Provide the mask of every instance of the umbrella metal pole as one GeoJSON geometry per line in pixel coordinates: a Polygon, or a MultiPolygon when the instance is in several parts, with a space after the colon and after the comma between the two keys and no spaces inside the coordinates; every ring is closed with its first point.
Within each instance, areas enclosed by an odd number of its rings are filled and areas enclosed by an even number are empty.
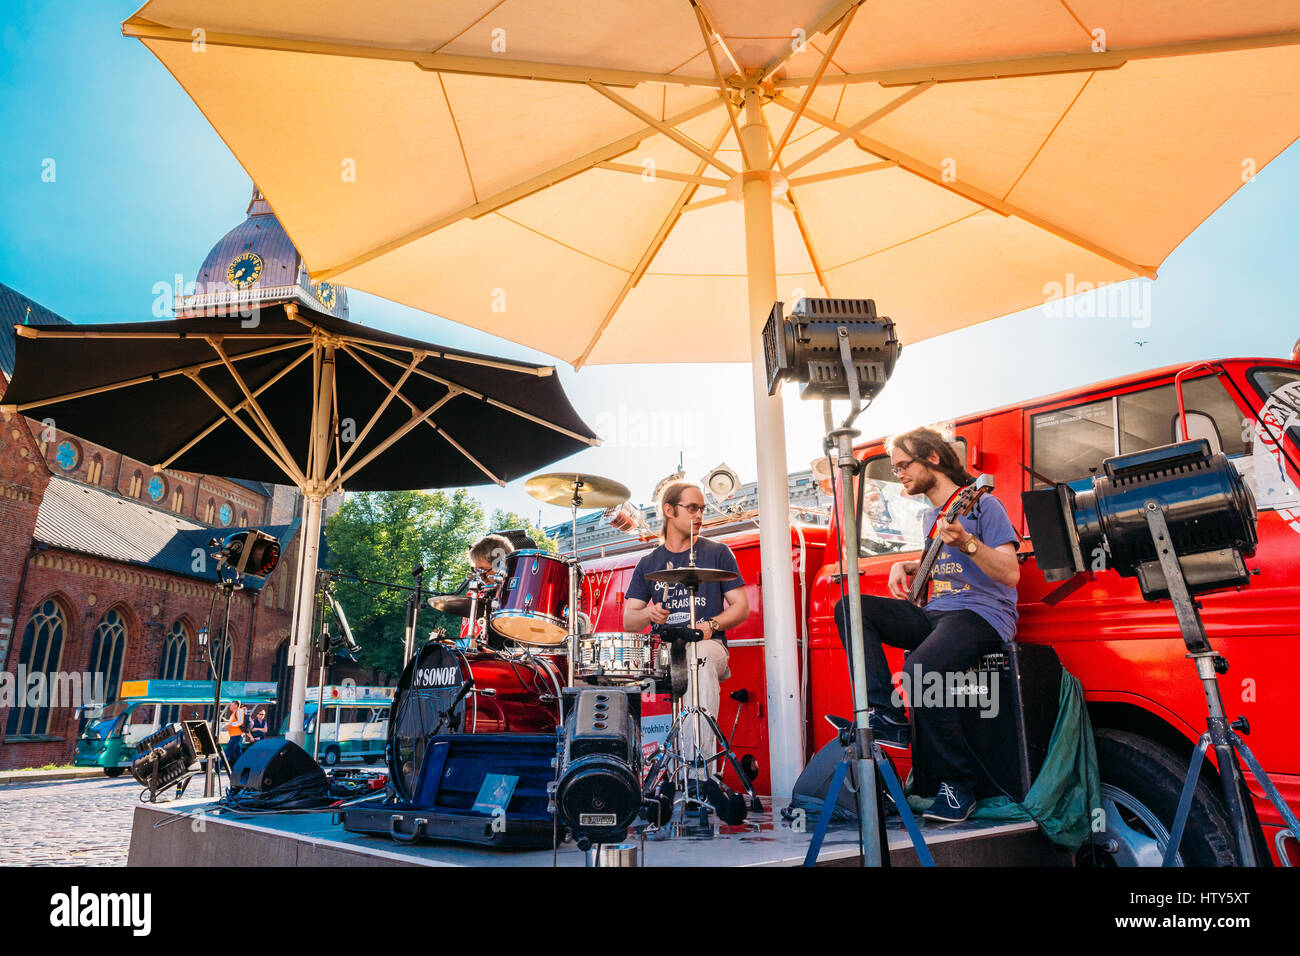
{"type": "Polygon", "coordinates": [[[298,579],[298,593],[292,643],[293,682],[291,699],[290,724],[287,738],[302,747],[304,741],[303,723],[312,644],[313,593],[318,568],[323,502],[326,491],[325,477],[329,463],[330,410],[334,386],[335,369],[334,346],[325,342],[316,346],[319,351],[318,368],[315,381],[316,399],[312,412],[311,441],[307,487],[300,489],[306,497],[303,531],[305,537],[298,579]]]}
{"type": "Polygon", "coordinates": [[[748,286],[756,446],[758,450],[758,494],[764,635],[764,655],[768,708],[771,792],[774,806],[789,801],[797,775],[804,765],[804,718],[798,668],[797,631],[789,525],[789,495],[782,401],[779,396],[768,396],[761,330],[777,294],[773,217],[772,172],[768,170],[769,150],[767,131],[761,117],[762,93],[756,86],[744,90],[744,117],[741,129],[746,163],[742,182],[748,286]]]}

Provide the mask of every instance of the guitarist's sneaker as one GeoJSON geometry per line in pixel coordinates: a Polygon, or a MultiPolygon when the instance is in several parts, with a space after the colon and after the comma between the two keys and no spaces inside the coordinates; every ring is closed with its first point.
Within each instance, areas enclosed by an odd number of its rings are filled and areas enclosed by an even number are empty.
{"type": "Polygon", "coordinates": [[[869,725],[875,741],[883,747],[906,750],[911,746],[911,731],[910,724],[906,721],[900,722],[880,712],[873,712],[869,718],[869,725]]]}
{"type": "Polygon", "coordinates": [[[976,802],[973,794],[958,790],[946,782],[942,782],[932,806],[923,813],[923,818],[943,823],[952,823],[964,821],[970,816],[976,802]]]}

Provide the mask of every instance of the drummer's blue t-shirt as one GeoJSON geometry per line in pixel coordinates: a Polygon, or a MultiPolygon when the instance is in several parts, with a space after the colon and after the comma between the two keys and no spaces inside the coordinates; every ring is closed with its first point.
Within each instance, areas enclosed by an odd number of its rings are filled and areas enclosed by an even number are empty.
{"type": "MultiPolygon", "coordinates": [[[[627,599],[658,603],[669,611],[668,624],[672,626],[690,626],[690,604],[688,591],[683,585],[649,581],[643,575],[653,571],[686,567],[690,562],[689,550],[674,552],[662,544],[638,561],[625,594],[627,599]]],[[[715,568],[734,572],[738,576],[730,581],[701,583],[696,600],[696,623],[721,614],[725,607],[723,595],[727,592],[744,586],[734,554],[726,545],[706,538],[696,540],[695,565],[701,568],[715,568]]],[[[718,637],[725,642],[725,632],[719,632],[718,637]]]]}
{"type": "MultiPolygon", "coordinates": [[[[929,611],[973,610],[991,624],[1004,641],[1013,641],[1018,618],[1017,603],[1017,589],[995,582],[984,573],[970,556],[951,546],[945,544],[939,552],[931,577],[930,599],[924,608],[929,611]]],[[[978,501],[973,515],[962,516],[957,519],[964,529],[993,549],[1008,543],[1019,543],[1020,539],[1001,502],[987,494],[978,501]]],[[[927,539],[937,519],[939,509],[931,508],[924,514],[924,529],[927,539]]]]}

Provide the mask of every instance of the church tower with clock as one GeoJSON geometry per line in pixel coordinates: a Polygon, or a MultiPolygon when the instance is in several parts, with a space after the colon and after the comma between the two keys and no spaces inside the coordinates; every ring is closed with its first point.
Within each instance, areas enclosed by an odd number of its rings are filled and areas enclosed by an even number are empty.
{"type": "Polygon", "coordinates": [[[347,290],[328,282],[312,283],[302,258],[268,203],[255,185],[247,210],[247,219],[227,233],[210,249],[199,270],[194,294],[185,298],[176,309],[177,318],[208,316],[235,316],[258,304],[276,301],[295,300],[308,307],[344,319],[348,318],[347,290]]]}

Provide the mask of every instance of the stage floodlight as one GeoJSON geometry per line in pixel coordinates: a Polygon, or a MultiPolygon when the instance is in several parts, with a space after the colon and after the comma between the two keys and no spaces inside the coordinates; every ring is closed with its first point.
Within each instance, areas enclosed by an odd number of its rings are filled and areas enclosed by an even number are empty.
{"type": "Polygon", "coordinates": [[[1137,577],[1144,600],[1160,600],[1170,596],[1146,517],[1148,502],[1154,501],[1165,515],[1173,547],[1192,595],[1249,583],[1245,559],[1254,555],[1257,543],[1256,504],[1248,486],[1223,454],[1213,453],[1208,440],[1196,439],[1105,459],[1102,474],[1092,477],[1092,487],[1080,492],[1061,482],[1051,488],[1021,493],[1038,566],[1048,581],[1063,581],[1096,567],[1099,559],[1125,577],[1137,577]]]}
{"type": "Polygon", "coordinates": [[[741,490],[743,483],[738,474],[725,463],[721,463],[712,469],[701,479],[701,483],[716,502],[721,503],[731,498],[741,490]]]}
{"type": "Polygon", "coordinates": [[[801,399],[853,399],[845,368],[845,346],[855,370],[860,398],[870,401],[883,389],[892,373],[901,350],[892,319],[877,315],[874,299],[851,299],[805,298],[797,302],[790,317],[784,317],[784,302],[775,302],[762,332],[769,395],[774,395],[782,381],[802,382],[801,399]]]}
{"type": "Polygon", "coordinates": [[[281,547],[278,539],[255,528],[230,534],[218,544],[219,554],[217,558],[238,574],[246,574],[264,578],[272,572],[277,565],[281,554],[281,547]]]}

